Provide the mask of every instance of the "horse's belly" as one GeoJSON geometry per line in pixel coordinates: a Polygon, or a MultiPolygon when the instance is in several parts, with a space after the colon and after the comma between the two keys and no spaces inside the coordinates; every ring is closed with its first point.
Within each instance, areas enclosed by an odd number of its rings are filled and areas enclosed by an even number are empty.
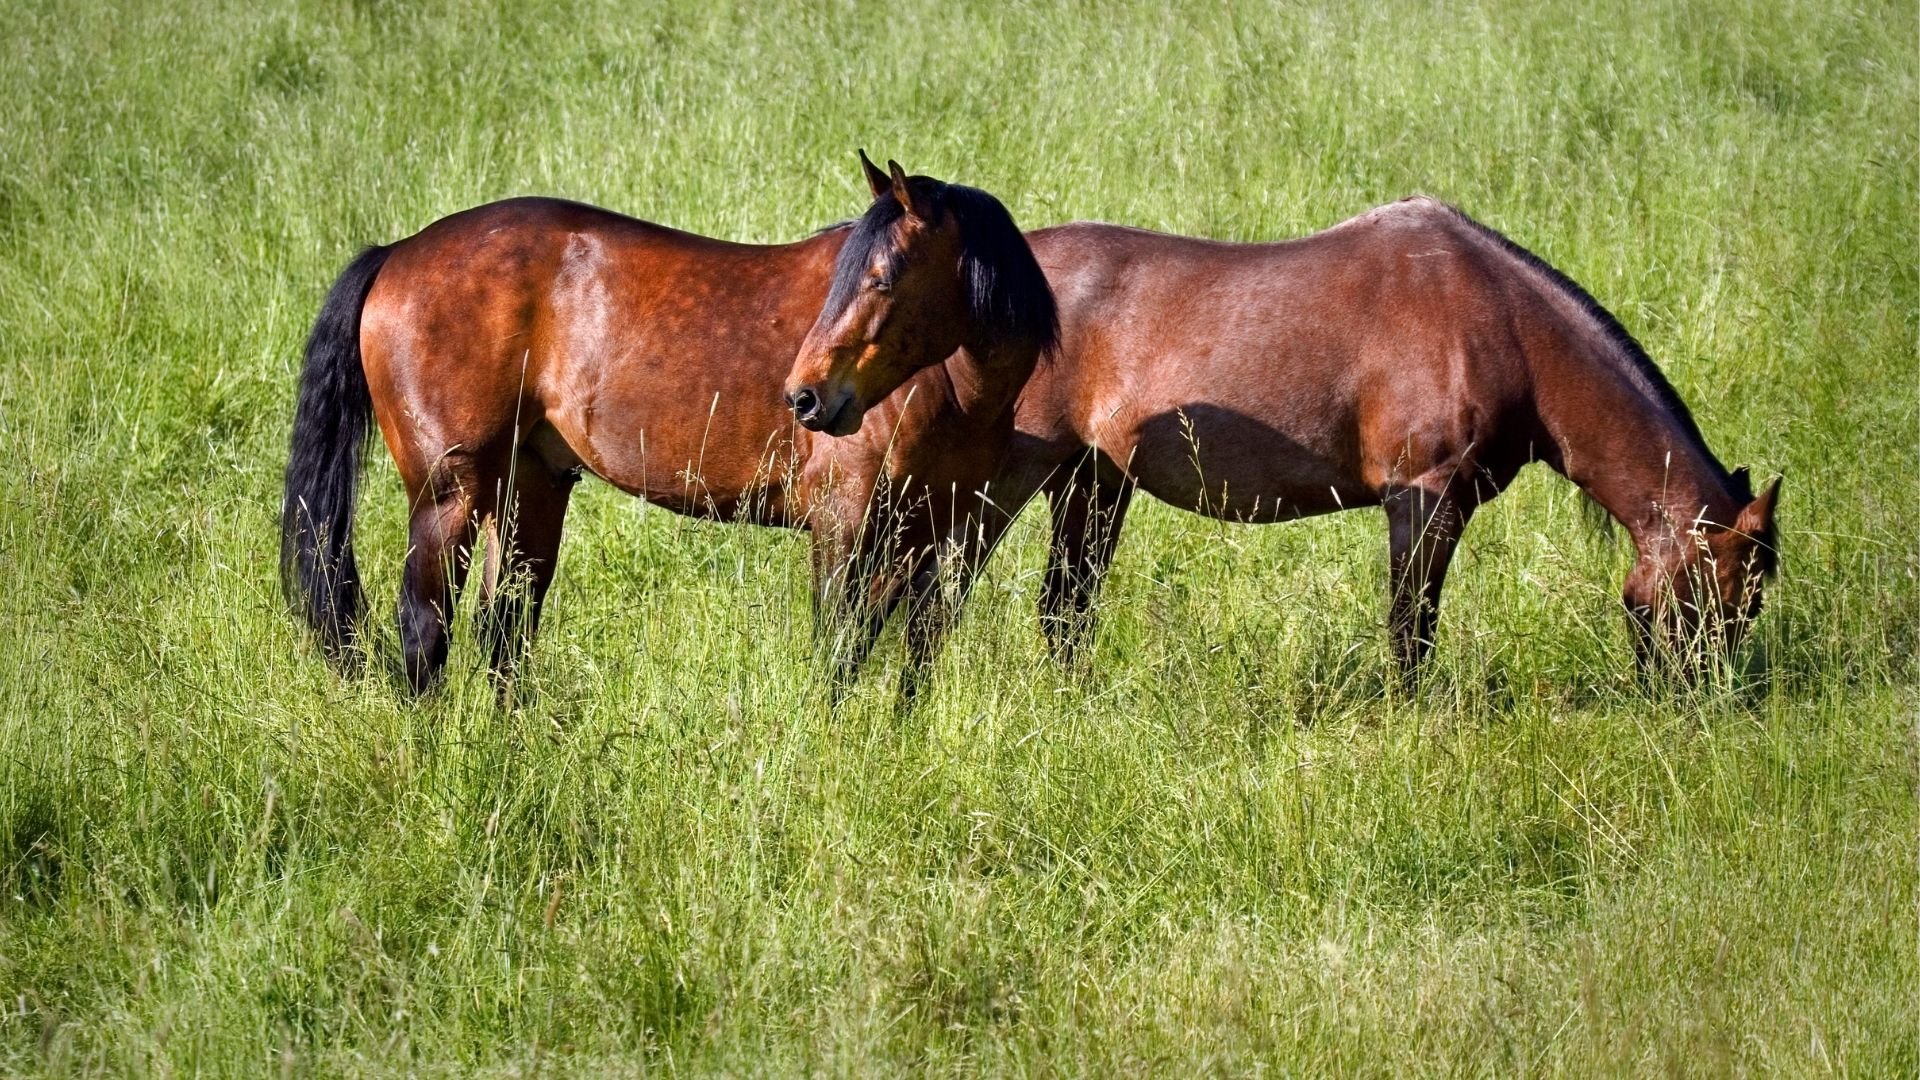
{"type": "Polygon", "coordinates": [[[1133,474],[1141,487],[1161,501],[1185,510],[1227,520],[1250,522],[1280,522],[1378,503],[1376,494],[1351,483],[1337,481],[1317,482],[1324,470],[1304,461],[1299,469],[1284,468],[1286,462],[1260,468],[1189,462],[1162,461],[1137,463],[1133,474]]]}
{"type": "Polygon", "coordinates": [[[1204,406],[1192,406],[1140,424],[1131,462],[1120,463],[1148,493],[1171,505],[1222,519],[1255,522],[1282,521],[1377,503],[1377,499],[1344,460],[1331,439],[1316,432],[1290,434],[1237,414],[1204,406]]]}
{"type": "Polygon", "coordinates": [[[613,485],[656,506],[693,517],[775,524],[787,524],[789,495],[795,481],[792,443],[780,432],[771,432],[763,441],[740,438],[738,428],[702,432],[687,425],[593,424],[556,416],[559,433],[578,454],[586,468],[613,485]]]}

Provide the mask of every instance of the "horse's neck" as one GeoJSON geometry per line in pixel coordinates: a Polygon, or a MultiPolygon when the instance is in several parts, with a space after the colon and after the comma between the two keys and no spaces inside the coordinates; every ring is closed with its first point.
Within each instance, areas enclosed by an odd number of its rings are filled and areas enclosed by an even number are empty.
{"type": "Polygon", "coordinates": [[[945,366],[956,406],[969,421],[990,424],[1009,416],[1037,361],[1037,352],[1029,346],[1003,344],[998,346],[969,344],[947,359],[945,366]]]}
{"type": "Polygon", "coordinates": [[[1536,404],[1544,426],[1557,447],[1560,470],[1627,528],[1641,552],[1656,552],[1703,519],[1729,524],[1740,509],[1719,464],[1667,403],[1638,384],[1621,366],[1634,362],[1612,351],[1620,347],[1593,334],[1577,333],[1552,355],[1532,362],[1536,404]]]}

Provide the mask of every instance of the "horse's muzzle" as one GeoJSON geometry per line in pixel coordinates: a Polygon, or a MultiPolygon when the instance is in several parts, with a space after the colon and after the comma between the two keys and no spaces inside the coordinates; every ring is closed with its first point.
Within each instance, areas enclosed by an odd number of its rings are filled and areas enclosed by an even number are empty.
{"type": "Polygon", "coordinates": [[[852,407],[852,395],[847,393],[829,407],[817,391],[810,387],[802,387],[786,394],[786,402],[792,411],[797,422],[810,431],[823,432],[838,436],[850,434],[858,429],[858,414],[852,407]],[[854,422],[849,426],[844,422],[850,419],[854,422]]]}

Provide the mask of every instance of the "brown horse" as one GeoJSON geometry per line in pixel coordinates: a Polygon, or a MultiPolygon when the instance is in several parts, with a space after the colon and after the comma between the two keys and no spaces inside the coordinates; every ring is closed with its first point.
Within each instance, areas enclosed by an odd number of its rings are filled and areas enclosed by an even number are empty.
{"type": "Polygon", "coordinates": [[[1017,394],[1055,334],[1053,302],[1039,267],[1005,208],[984,192],[927,178],[882,174],[861,156],[875,199],[863,217],[785,246],[751,246],[703,238],[576,203],[526,197],[482,206],[440,220],[408,239],[360,254],[331,288],[306,349],[283,504],[281,570],[289,597],[333,656],[350,659],[363,599],[350,540],[358,471],[370,418],[377,421],[411,500],[410,538],[398,611],[406,674],[415,691],[427,687],[446,662],[451,612],[478,535],[488,534],[484,608],[496,672],[505,676],[534,628],[554,573],[571,486],[583,469],[651,502],[688,515],[809,529],[814,541],[817,601],[847,597],[859,631],[841,659],[848,676],[929,552],[976,513],[975,494],[1002,464],[1017,394]],[[831,413],[811,413],[803,396],[783,403],[781,386],[810,327],[833,320],[862,360],[839,373],[831,413]],[[850,436],[836,439],[796,429],[789,407],[800,407],[815,427],[850,436]],[[526,589],[502,588],[509,576],[525,577],[526,589]],[[935,332],[903,333],[925,321],[935,332]]]}
{"type": "Polygon", "coordinates": [[[1365,506],[1383,506],[1389,520],[1392,646],[1402,671],[1411,675],[1429,650],[1447,564],[1474,509],[1503,490],[1527,462],[1544,461],[1580,486],[1628,530],[1640,555],[1624,589],[1639,657],[1651,660],[1660,641],[1733,644],[1760,608],[1760,581],[1775,569],[1773,517],[1778,479],[1755,498],[1745,470],[1723,469],[1670,384],[1618,322],[1574,282],[1506,238],[1445,204],[1419,196],[1380,208],[1308,238],[1273,244],[1228,244],[1086,222],[1045,229],[1028,236],[1055,289],[1063,331],[1058,359],[1039,368],[1019,401],[1014,452],[990,492],[995,507],[963,573],[973,570],[1023,503],[1044,489],[1052,506],[1052,548],[1039,605],[1050,642],[1064,659],[1089,627],[1094,598],[1136,486],[1175,506],[1234,521],[1273,522],[1365,506]]]}

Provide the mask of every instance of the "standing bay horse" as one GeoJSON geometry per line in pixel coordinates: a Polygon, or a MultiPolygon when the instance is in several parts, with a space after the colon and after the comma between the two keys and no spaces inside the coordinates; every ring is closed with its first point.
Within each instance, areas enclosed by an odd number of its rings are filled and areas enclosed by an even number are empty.
{"type": "Polygon", "coordinates": [[[1577,284],[1503,236],[1444,203],[1415,196],[1290,243],[1231,244],[1083,222],[1038,231],[1028,237],[1055,290],[1063,333],[1058,358],[1039,367],[1018,405],[1015,447],[989,494],[1001,512],[984,519],[971,570],[1028,498],[1044,490],[1052,507],[1052,543],[1039,606],[1051,645],[1065,659],[1090,626],[1092,605],[1136,486],[1174,506],[1233,521],[1273,522],[1364,506],[1382,506],[1389,520],[1392,651],[1404,675],[1413,674],[1430,648],[1446,568],[1471,514],[1537,459],[1567,476],[1627,528],[1639,554],[1623,594],[1641,662],[1663,654],[1661,643],[1732,646],[1760,608],[1760,582],[1776,569],[1773,521],[1778,479],[1755,497],[1745,469],[1724,469],[1669,383],[1622,326],[1577,284]]]}
{"type": "Polygon", "coordinates": [[[427,687],[446,663],[452,611],[477,537],[488,534],[483,609],[495,672],[505,676],[534,627],[554,572],[571,485],[584,469],[647,501],[685,514],[811,530],[817,601],[861,614],[840,675],[850,676],[887,612],[920,574],[924,555],[973,519],[978,491],[1003,463],[1017,394],[1056,333],[1051,292],[1023,237],[1000,202],[974,189],[877,169],[861,157],[875,200],[862,218],[786,246],[753,246],[708,239],[572,202],[519,198],[456,213],[393,245],[367,249],[346,268],[329,293],[306,347],[283,502],[281,565],[287,595],[333,657],[350,659],[363,599],[350,539],[357,478],[370,419],[377,422],[409,496],[412,515],[398,612],[406,676],[416,692],[427,687]],[[810,328],[859,299],[865,322],[840,328],[859,360],[842,374],[830,414],[808,414],[803,396],[783,401],[782,385],[810,328]],[[820,434],[795,428],[793,408],[813,417],[820,434]],[[526,590],[502,588],[509,575],[525,576],[526,590]]]}

